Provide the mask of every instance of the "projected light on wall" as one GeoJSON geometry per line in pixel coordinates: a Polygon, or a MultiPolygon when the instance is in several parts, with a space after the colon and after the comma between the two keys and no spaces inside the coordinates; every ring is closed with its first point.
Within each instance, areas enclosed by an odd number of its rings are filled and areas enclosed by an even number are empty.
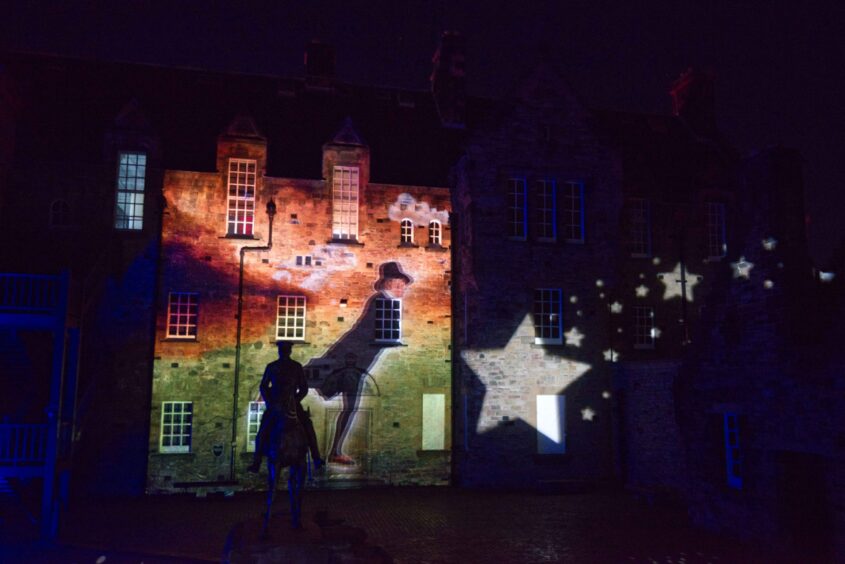
{"type": "Polygon", "coordinates": [[[582,420],[592,422],[597,413],[591,407],[587,406],[581,410],[581,414],[582,420]]]}
{"type": "Polygon", "coordinates": [[[566,345],[570,345],[576,347],[581,347],[581,341],[584,339],[585,335],[578,330],[577,327],[573,327],[570,331],[563,333],[566,341],[566,345]]]}
{"type": "Polygon", "coordinates": [[[635,291],[636,297],[641,298],[646,298],[649,292],[649,288],[642,284],[636,288],[635,291]]]}
{"type": "Polygon", "coordinates": [[[615,301],[609,306],[611,313],[616,314],[621,314],[623,309],[623,308],[622,304],[617,301],[615,301]]]}
{"type": "Polygon", "coordinates": [[[566,450],[564,426],[565,422],[565,395],[537,395],[536,399],[537,421],[537,453],[542,454],[564,454],[566,450]]]}
{"type": "Polygon", "coordinates": [[[605,361],[612,362],[618,362],[619,358],[619,353],[611,349],[605,349],[602,354],[605,361]]]}
{"type": "Polygon", "coordinates": [[[761,243],[763,247],[766,251],[774,251],[776,247],[777,243],[776,239],[772,237],[767,238],[762,240],[761,243]]]}
{"type": "Polygon", "coordinates": [[[679,262],[672,272],[658,273],[658,279],[665,285],[664,300],[668,300],[677,297],[682,297],[686,292],[686,297],[691,303],[693,300],[693,287],[704,277],[693,274],[683,268],[681,263],[679,262]]]}
{"type": "Polygon", "coordinates": [[[750,272],[754,265],[754,264],[748,261],[742,255],[737,262],[730,263],[733,273],[733,278],[745,278],[746,280],[750,279],[750,272]]]}

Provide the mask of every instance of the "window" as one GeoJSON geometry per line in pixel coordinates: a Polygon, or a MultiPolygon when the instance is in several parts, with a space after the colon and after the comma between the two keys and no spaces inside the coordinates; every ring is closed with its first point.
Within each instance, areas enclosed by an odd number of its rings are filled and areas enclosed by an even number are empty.
{"type": "Polygon", "coordinates": [[[569,181],[564,184],[563,203],[563,232],[564,237],[567,242],[584,242],[584,216],[583,209],[584,205],[583,190],[583,183],[579,182],[569,181]]]}
{"type": "Polygon", "coordinates": [[[70,205],[64,200],[58,199],[60,200],[54,200],[51,204],[50,209],[49,226],[56,228],[65,227],[69,226],[71,222],[70,213],[70,205]]]}
{"type": "Polygon", "coordinates": [[[651,255],[650,211],[649,203],[646,199],[636,198],[628,201],[627,209],[628,229],[628,246],[629,252],[632,257],[647,257],[651,255]]]}
{"type": "Polygon", "coordinates": [[[634,318],[634,347],[640,349],[650,349],[654,348],[655,341],[654,308],[646,306],[634,306],[633,310],[634,318]]]}
{"type": "Polygon", "coordinates": [[[140,153],[120,152],[118,160],[115,223],[115,228],[129,230],[141,230],[143,226],[144,198],[146,167],[146,153],[140,153]]]}
{"type": "Polygon", "coordinates": [[[297,296],[283,295],[278,297],[276,332],[276,339],[283,341],[294,340],[299,341],[304,340],[306,301],[305,296],[297,296]]]}
{"type": "Polygon", "coordinates": [[[253,236],[255,200],[256,178],[256,161],[244,159],[229,159],[228,191],[228,223],[227,234],[235,236],[253,236]]]}
{"type": "Polygon", "coordinates": [[[189,453],[191,449],[192,425],[192,402],[180,401],[163,402],[162,411],[160,443],[160,452],[177,453],[189,453]]]}
{"type": "Polygon", "coordinates": [[[422,450],[443,450],[445,447],[445,394],[426,394],[424,393],[422,397],[422,450]]]}
{"type": "Polygon", "coordinates": [[[537,206],[536,209],[536,226],[538,239],[552,241],[556,239],[556,228],[557,224],[556,217],[556,187],[554,181],[550,180],[539,180],[535,182],[537,206]]]}
{"type": "Polygon", "coordinates": [[[719,259],[725,257],[727,253],[726,240],[726,211],[725,204],[714,202],[707,202],[706,208],[707,255],[709,259],[719,259]]]}
{"type": "Polygon", "coordinates": [[[312,266],[313,258],[311,255],[297,255],[295,258],[295,262],[296,266],[312,266]]]}
{"type": "Polygon", "coordinates": [[[359,188],[359,171],[358,167],[335,166],[333,174],[332,205],[333,209],[332,230],[333,239],[350,240],[357,240],[358,234],[358,210],[359,188]]]}
{"type": "Polygon", "coordinates": [[[562,454],[566,453],[565,434],[565,395],[536,395],[537,435],[537,454],[562,454]]]}
{"type": "Polygon", "coordinates": [[[398,342],[401,337],[401,299],[386,298],[378,297],[375,303],[375,340],[382,342],[398,342]]]}
{"type": "Polygon", "coordinates": [[[429,245],[438,246],[442,245],[442,227],[441,223],[437,220],[433,220],[429,222],[428,230],[429,236],[429,245]]]}
{"type": "Polygon", "coordinates": [[[560,289],[535,289],[534,294],[534,304],[533,308],[535,333],[535,344],[562,344],[562,302],[560,289]]]}
{"type": "Polygon", "coordinates": [[[508,182],[508,236],[515,238],[525,240],[527,236],[527,204],[526,183],[525,179],[519,178],[510,178],[508,182]]]}
{"type": "Polygon", "coordinates": [[[186,339],[196,339],[197,335],[198,303],[198,295],[195,293],[177,292],[170,292],[168,300],[168,313],[167,330],[166,334],[167,338],[186,339]]]}
{"type": "Polygon", "coordinates": [[[249,403],[247,413],[247,422],[246,426],[247,432],[247,437],[246,448],[247,452],[255,452],[255,441],[260,425],[262,414],[264,413],[266,406],[264,401],[253,401],[249,403]]]}
{"type": "Polygon", "coordinates": [[[403,219],[400,223],[400,243],[407,244],[413,243],[413,222],[409,219],[403,219]]]}
{"type": "Polygon", "coordinates": [[[743,476],[742,459],[740,447],[740,433],[739,418],[736,413],[724,413],[724,439],[727,485],[732,488],[741,489],[743,485],[743,476]]]}

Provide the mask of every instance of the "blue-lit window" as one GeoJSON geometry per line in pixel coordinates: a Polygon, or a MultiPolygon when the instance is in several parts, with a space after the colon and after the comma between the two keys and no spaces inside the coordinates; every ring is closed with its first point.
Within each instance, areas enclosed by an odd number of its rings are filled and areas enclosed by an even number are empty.
{"type": "Polygon", "coordinates": [[[524,178],[510,178],[508,181],[508,193],[507,197],[508,207],[508,236],[516,239],[525,240],[527,237],[527,195],[526,182],[524,178]]]}
{"type": "Polygon", "coordinates": [[[726,470],[726,478],[728,486],[735,489],[742,489],[743,483],[743,464],[740,440],[740,431],[739,418],[736,413],[724,413],[724,439],[726,470]]]}
{"type": "Polygon", "coordinates": [[[533,314],[535,333],[535,344],[559,344],[563,343],[562,334],[562,293],[561,289],[541,288],[534,291],[533,314]]]}
{"type": "Polygon", "coordinates": [[[120,152],[118,161],[115,219],[115,228],[126,230],[141,230],[143,227],[146,171],[147,157],[145,153],[129,152],[120,152]]]}
{"type": "Polygon", "coordinates": [[[550,241],[556,240],[557,232],[557,220],[556,185],[553,180],[546,180],[544,179],[535,181],[536,217],[536,235],[539,240],[550,241]]]}
{"type": "Polygon", "coordinates": [[[381,342],[398,342],[401,338],[401,300],[392,298],[376,298],[375,303],[375,340],[381,342]]]}
{"type": "Polygon", "coordinates": [[[265,402],[261,401],[251,401],[248,406],[246,427],[247,433],[246,451],[251,452],[255,452],[255,443],[259,428],[262,416],[266,408],[265,402]]]}
{"type": "Polygon", "coordinates": [[[584,232],[584,188],[583,183],[574,181],[568,181],[563,184],[562,221],[563,236],[567,242],[572,242],[579,243],[584,242],[585,237],[584,232]]]}
{"type": "Polygon", "coordinates": [[[192,420],[193,412],[192,401],[170,401],[162,404],[161,432],[160,437],[160,452],[167,453],[186,453],[191,451],[192,433],[192,420]]]}

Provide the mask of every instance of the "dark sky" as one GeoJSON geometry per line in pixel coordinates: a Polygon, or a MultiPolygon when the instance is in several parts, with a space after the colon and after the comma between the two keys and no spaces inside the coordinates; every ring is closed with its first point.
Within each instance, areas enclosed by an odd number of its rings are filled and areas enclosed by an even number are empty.
{"type": "Polygon", "coordinates": [[[535,1],[337,0],[248,3],[119,1],[97,2],[49,2],[35,0],[1,3],[0,36],[9,48],[108,59],[270,74],[301,74],[303,46],[314,37],[336,45],[338,74],[343,80],[425,89],[440,29],[459,29],[467,38],[469,87],[476,95],[505,96],[536,59],[541,43],[549,47],[583,101],[594,106],[646,112],[669,113],[668,86],[689,65],[708,67],[717,73],[717,111],[722,129],[739,149],[750,150],[778,144],[798,148],[804,156],[807,210],[811,217],[809,235],[814,257],[824,262],[837,241],[845,237],[845,223],[839,217],[845,208],[845,105],[845,4],[818,2],[800,3],[702,0],[698,2],[600,2],[535,1]]]}

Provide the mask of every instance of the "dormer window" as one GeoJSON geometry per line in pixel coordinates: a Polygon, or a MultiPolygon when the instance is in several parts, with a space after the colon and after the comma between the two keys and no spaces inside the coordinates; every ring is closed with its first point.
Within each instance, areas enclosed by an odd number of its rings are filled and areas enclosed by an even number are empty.
{"type": "Polygon", "coordinates": [[[118,158],[115,221],[114,225],[116,229],[129,230],[141,230],[143,226],[144,204],[144,197],[147,157],[145,153],[133,152],[120,152],[118,158]]]}
{"type": "Polygon", "coordinates": [[[413,244],[413,224],[412,220],[406,218],[406,219],[401,220],[400,227],[400,243],[405,244],[413,244]]]}
{"type": "Polygon", "coordinates": [[[228,207],[227,234],[231,236],[253,236],[256,181],[256,161],[247,159],[230,159],[228,169],[228,207]]]}
{"type": "Polygon", "coordinates": [[[359,189],[359,167],[334,166],[333,171],[332,206],[333,211],[332,226],[332,235],[333,239],[357,241],[358,235],[358,211],[359,189]]]}

